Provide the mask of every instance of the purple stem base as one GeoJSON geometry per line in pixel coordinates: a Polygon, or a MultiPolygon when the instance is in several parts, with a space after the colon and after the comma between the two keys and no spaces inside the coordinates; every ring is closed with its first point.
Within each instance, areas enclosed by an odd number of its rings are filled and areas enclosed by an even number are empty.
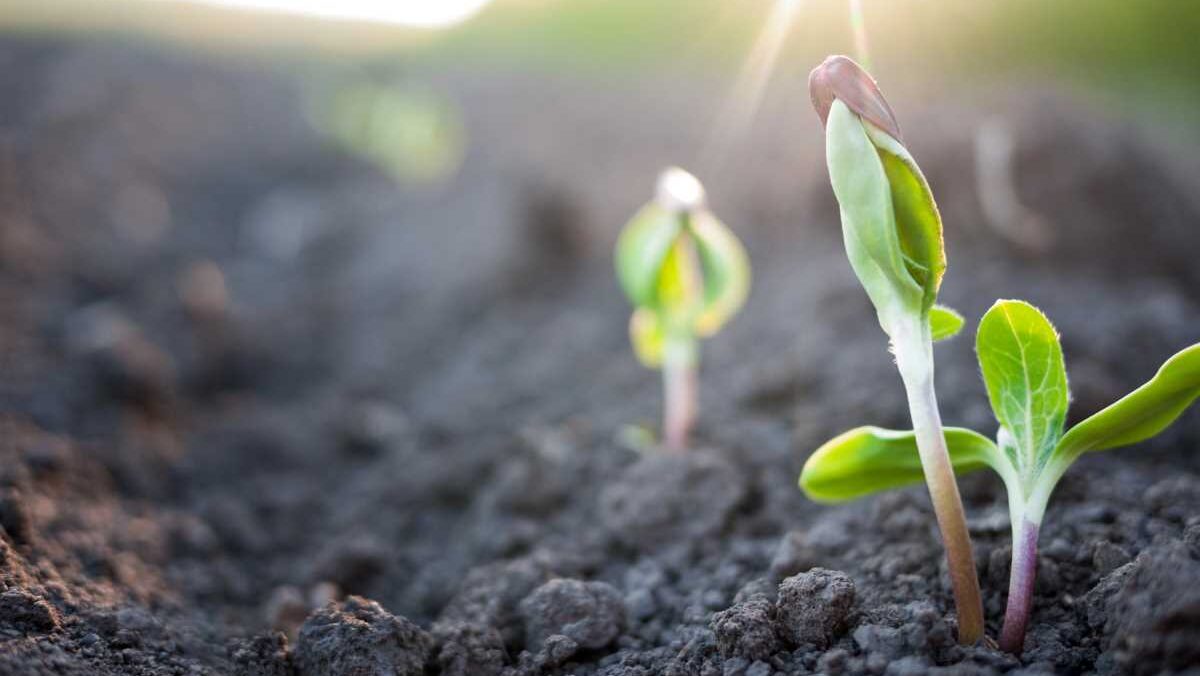
{"type": "Polygon", "coordinates": [[[1027,520],[1022,520],[1013,548],[1008,601],[1003,625],[999,641],[999,645],[1002,650],[1017,655],[1021,653],[1032,608],[1037,559],[1037,547],[1039,526],[1027,520]]]}

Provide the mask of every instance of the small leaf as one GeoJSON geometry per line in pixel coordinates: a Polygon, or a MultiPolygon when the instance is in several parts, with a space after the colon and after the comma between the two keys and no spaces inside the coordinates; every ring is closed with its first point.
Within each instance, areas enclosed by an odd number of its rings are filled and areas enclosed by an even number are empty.
{"type": "Polygon", "coordinates": [[[1056,464],[1064,460],[1068,463],[1086,451],[1104,450],[1136,443],[1157,435],[1177,419],[1200,395],[1200,343],[1179,352],[1167,360],[1151,380],[1111,405],[1075,426],[1063,436],[1054,451],[1056,464]]]}
{"type": "Polygon", "coordinates": [[[623,230],[617,244],[615,259],[618,280],[633,305],[641,307],[657,305],[657,288],[663,263],[683,225],[681,217],[667,211],[655,203],[650,203],[641,209],[623,230]]]}
{"type": "Polygon", "coordinates": [[[638,360],[645,366],[649,368],[657,368],[662,364],[665,342],[665,333],[661,323],[655,313],[645,308],[637,308],[631,316],[629,328],[631,341],[638,360]]]}
{"type": "Polygon", "coordinates": [[[1004,300],[996,303],[981,320],[977,335],[976,350],[993,411],[1003,427],[1015,448],[1007,446],[1003,449],[1022,476],[1036,475],[1048,459],[1061,436],[1069,401],[1069,393],[1061,348],[1056,331],[1045,316],[1036,307],[1021,301],[1004,300]]]}
{"type": "Polygon", "coordinates": [[[704,299],[704,309],[696,319],[694,329],[699,336],[708,336],[714,334],[742,307],[749,293],[751,275],[749,259],[741,243],[726,226],[705,209],[695,213],[689,220],[690,228],[695,237],[703,269],[704,299]]]}
{"type": "MultiPolygon", "coordinates": [[[[910,431],[896,431],[867,426],[848,431],[826,443],[809,457],[800,476],[800,486],[811,499],[823,502],[839,502],[851,500],[889,489],[922,482],[924,475],[914,433],[910,431]]],[[[1003,460],[993,441],[968,429],[948,427],[944,431],[951,462],[956,473],[965,473],[985,467],[998,467],[1003,460]]]]}
{"type": "Polygon", "coordinates": [[[948,307],[940,305],[936,305],[931,308],[929,317],[931,328],[932,340],[936,342],[954,337],[961,331],[965,324],[965,319],[960,313],[948,307]]]}

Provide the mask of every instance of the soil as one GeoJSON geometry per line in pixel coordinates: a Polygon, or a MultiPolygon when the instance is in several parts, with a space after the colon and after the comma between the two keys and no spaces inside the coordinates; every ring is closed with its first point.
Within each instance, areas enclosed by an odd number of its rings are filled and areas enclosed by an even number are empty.
{"type": "MultiPolygon", "coordinates": [[[[113,44],[10,40],[0,45],[0,675],[765,676],[788,674],[1200,673],[1200,415],[1190,412],[1169,433],[1134,448],[1083,459],[1060,484],[1043,525],[1034,614],[1024,656],[957,646],[949,589],[927,496],[919,487],[835,508],[806,502],[794,483],[806,455],[829,436],[857,424],[905,425],[904,398],[881,332],[845,260],[800,66],[784,78],[737,157],[709,186],[713,205],[750,246],[756,285],[744,313],[704,347],[702,415],[693,450],[683,457],[637,451],[625,426],[656,424],[659,378],[636,364],[624,335],[628,311],[612,279],[610,253],[619,225],[648,194],[658,168],[691,158],[707,132],[712,83],[644,80],[620,85],[500,72],[414,73],[461,104],[471,143],[466,165],[448,186],[400,186],[310,130],[296,79],[258,64],[202,59],[113,44]]],[[[970,107],[897,101],[907,138],[942,201],[950,259],[942,300],[974,319],[997,297],[1023,297],[1041,306],[1061,330],[1075,397],[1072,418],[1088,415],[1148,378],[1168,355],[1199,338],[1200,171],[1186,152],[1083,105],[1031,85],[970,107]],[[1016,131],[1015,189],[1049,235],[1037,251],[1011,243],[982,217],[973,176],[973,130],[984,109],[1016,131]]],[[[1003,612],[1010,550],[1007,508],[999,480],[982,474],[962,480],[991,636],[1003,612]]],[[[994,427],[967,336],[938,347],[938,386],[946,421],[990,432],[994,427]]]]}

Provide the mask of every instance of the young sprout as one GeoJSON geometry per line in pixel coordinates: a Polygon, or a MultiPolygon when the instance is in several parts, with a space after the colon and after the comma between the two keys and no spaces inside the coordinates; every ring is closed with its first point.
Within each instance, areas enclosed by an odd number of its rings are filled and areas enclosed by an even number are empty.
{"type": "Polygon", "coordinates": [[[644,366],[662,369],[664,385],[663,442],[671,451],[684,451],[697,414],[698,339],[712,335],[740,309],[749,291],[750,271],[748,258],[740,242],[725,225],[715,218],[706,205],[704,188],[696,177],[675,166],[661,173],[655,199],[641,209],[625,227],[616,246],[616,272],[621,285],[634,307],[629,330],[635,353],[644,366]]]}
{"type": "MultiPolygon", "coordinates": [[[[991,405],[999,423],[996,443],[968,429],[947,428],[946,437],[955,471],[962,473],[989,466],[1001,476],[1009,498],[1013,543],[1008,603],[1000,638],[1000,647],[1015,654],[1021,651],[1032,604],[1038,535],[1048,499],[1065,470],[1085,452],[1130,445],[1155,436],[1177,419],[1200,395],[1200,342],[1169,358],[1150,381],[1063,434],[1070,393],[1056,330],[1039,310],[1025,302],[1006,300],[997,302],[981,319],[975,347],[991,405]]],[[[808,459],[799,482],[809,497],[826,502],[845,501],[920,480],[919,455],[914,433],[864,427],[849,431],[825,444],[808,459]]]]}
{"type": "Polygon", "coordinates": [[[844,240],[850,263],[874,305],[881,325],[890,340],[907,396],[921,462],[946,551],[958,617],[960,643],[973,644],[983,637],[983,613],[972,549],[957,485],[947,452],[934,386],[933,341],[955,335],[964,322],[956,312],[934,305],[946,265],[940,215],[923,174],[904,145],[893,112],[872,78],[848,57],[832,56],[811,72],[810,92],[814,106],[826,127],[826,154],[830,179],[840,207],[844,240]]]}

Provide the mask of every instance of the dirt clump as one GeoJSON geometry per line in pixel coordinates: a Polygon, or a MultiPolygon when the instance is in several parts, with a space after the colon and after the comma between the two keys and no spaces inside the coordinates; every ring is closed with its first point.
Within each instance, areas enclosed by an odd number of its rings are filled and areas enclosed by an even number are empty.
{"type": "Polygon", "coordinates": [[[360,676],[422,676],[432,649],[432,639],[428,634],[404,618],[391,615],[373,601],[352,596],[340,604],[331,604],[311,615],[301,628],[295,651],[295,663],[298,676],[330,676],[337,674],[360,676]]]}

